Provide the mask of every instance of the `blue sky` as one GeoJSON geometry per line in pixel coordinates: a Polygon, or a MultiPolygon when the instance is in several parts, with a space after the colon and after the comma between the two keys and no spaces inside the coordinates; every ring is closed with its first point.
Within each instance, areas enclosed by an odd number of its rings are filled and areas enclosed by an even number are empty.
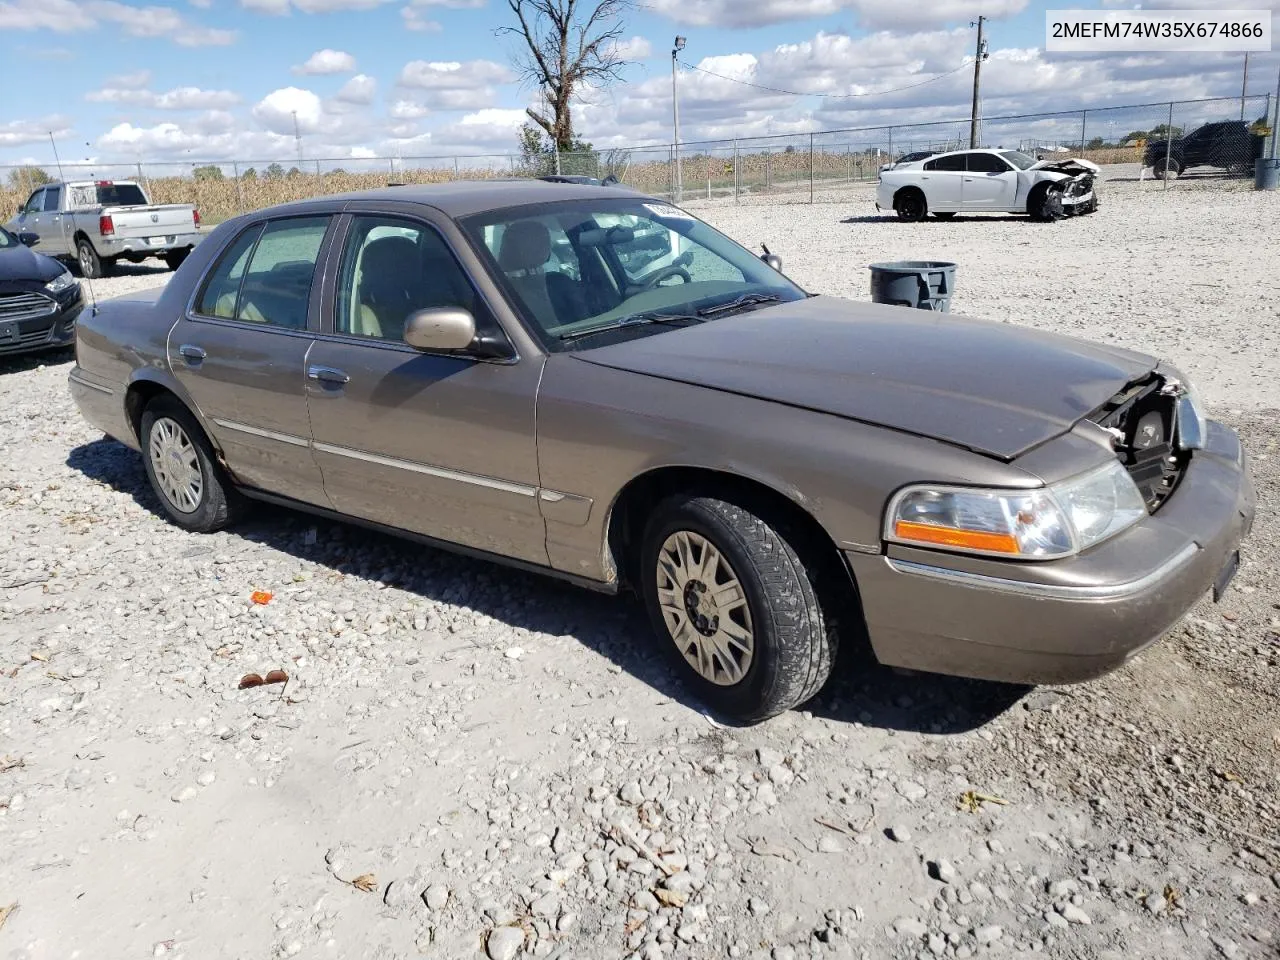
{"type": "MultiPolygon", "coordinates": [[[[83,0],[0,0],[0,59],[10,70],[0,110],[0,163],[51,160],[46,130],[55,130],[63,161],[293,159],[293,114],[297,112],[306,158],[502,153],[513,149],[522,111],[533,94],[515,83],[510,59],[517,41],[495,37],[494,29],[512,20],[505,0],[83,0]]],[[[953,71],[972,56],[971,16],[985,11],[991,58],[984,67],[983,113],[988,115],[1239,94],[1241,54],[1110,56],[1044,54],[1044,10],[1048,7],[1120,7],[1120,0],[1091,0],[1074,4],[1000,0],[644,0],[626,18],[627,49],[638,61],[615,89],[586,92],[576,123],[579,134],[598,145],[670,142],[670,44],[677,31],[689,38],[682,59],[722,76],[681,71],[684,140],[805,132],[836,127],[957,118],[966,114],[972,73],[965,69],[912,89],[889,92],[953,71]],[[843,100],[772,93],[733,79],[791,91],[866,96],[843,100]]],[[[1250,92],[1274,91],[1280,54],[1252,56],[1250,92]]],[[[1212,1],[1149,0],[1148,6],[1213,6],[1212,1]]],[[[1280,0],[1231,3],[1280,10],[1280,0]]]]}

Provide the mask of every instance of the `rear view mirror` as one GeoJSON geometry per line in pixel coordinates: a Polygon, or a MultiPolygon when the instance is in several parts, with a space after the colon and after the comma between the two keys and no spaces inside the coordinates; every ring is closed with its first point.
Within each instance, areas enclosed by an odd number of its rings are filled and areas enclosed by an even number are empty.
{"type": "Polygon", "coordinates": [[[39,235],[32,232],[22,232],[17,235],[19,242],[28,247],[32,247],[39,243],[39,235]]]}
{"type": "Polygon", "coordinates": [[[433,351],[461,350],[471,345],[476,338],[476,323],[472,314],[463,308],[455,307],[420,309],[409,316],[405,322],[404,341],[418,350],[433,351]]]}

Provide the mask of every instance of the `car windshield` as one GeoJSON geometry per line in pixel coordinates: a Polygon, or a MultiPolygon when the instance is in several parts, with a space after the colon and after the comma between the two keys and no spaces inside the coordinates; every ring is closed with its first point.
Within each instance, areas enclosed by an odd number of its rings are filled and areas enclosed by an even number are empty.
{"type": "Polygon", "coordinates": [[[0,227],[0,249],[6,249],[19,246],[21,245],[19,241],[15,236],[4,229],[0,227]]]}
{"type": "Polygon", "coordinates": [[[551,351],[591,348],[623,338],[670,329],[674,320],[697,322],[727,316],[737,311],[760,309],[774,302],[801,300],[808,294],[743,247],[683,210],[655,200],[606,197],[503,208],[458,220],[537,338],[551,351]]]}
{"type": "Polygon", "coordinates": [[[1036,163],[1036,159],[1026,154],[1019,151],[1000,151],[999,155],[1008,161],[1014,166],[1019,169],[1024,170],[1028,169],[1036,163]]]}

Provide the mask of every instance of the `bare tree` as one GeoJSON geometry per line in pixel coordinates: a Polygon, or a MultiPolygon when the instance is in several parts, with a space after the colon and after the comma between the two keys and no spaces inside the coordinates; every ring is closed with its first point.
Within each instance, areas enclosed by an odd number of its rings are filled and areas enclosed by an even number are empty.
{"type": "Polygon", "coordinates": [[[624,17],[631,8],[633,0],[506,0],[518,24],[499,28],[496,33],[518,35],[526,47],[515,57],[524,82],[532,81],[542,93],[546,102],[546,111],[527,109],[530,119],[545,132],[558,150],[569,151],[574,141],[571,105],[581,86],[606,86],[620,79],[622,70],[631,63],[621,52],[620,43],[625,27],[624,17]]]}

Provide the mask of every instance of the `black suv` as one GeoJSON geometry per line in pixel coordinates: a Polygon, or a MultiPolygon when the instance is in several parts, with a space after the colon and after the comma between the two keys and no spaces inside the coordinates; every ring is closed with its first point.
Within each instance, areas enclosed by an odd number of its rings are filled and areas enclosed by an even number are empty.
{"type": "Polygon", "coordinates": [[[1173,138],[1171,146],[1166,138],[1147,142],[1144,153],[1143,164],[1152,168],[1155,176],[1162,179],[1166,174],[1166,153],[1168,153],[1168,176],[1176,177],[1189,168],[1204,166],[1222,168],[1235,175],[1246,176],[1252,171],[1255,160],[1262,155],[1264,137],[1250,132],[1248,125],[1242,120],[1207,123],[1184,136],[1173,138]]]}

